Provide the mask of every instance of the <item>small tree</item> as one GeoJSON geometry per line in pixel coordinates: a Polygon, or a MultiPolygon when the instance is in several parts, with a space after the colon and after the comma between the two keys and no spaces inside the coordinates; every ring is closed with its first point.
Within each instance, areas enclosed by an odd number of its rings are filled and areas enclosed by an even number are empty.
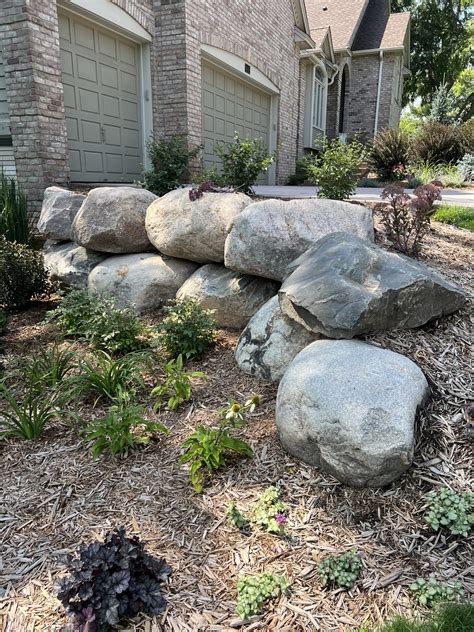
{"type": "Polygon", "coordinates": [[[314,164],[309,164],[307,168],[308,173],[313,182],[321,188],[317,197],[339,200],[343,200],[351,196],[356,189],[357,179],[357,171],[365,155],[365,150],[361,143],[354,141],[349,144],[343,144],[338,139],[325,144],[321,155],[314,164]]]}
{"type": "Polygon", "coordinates": [[[457,114],[456,100],[452,92],[448,87],[446,83],[442,83],[436,90],[432,99],[430,115],[430,119],[437,121],[445,125],[455,125],[459,123],[459,118],[457,114]]]}

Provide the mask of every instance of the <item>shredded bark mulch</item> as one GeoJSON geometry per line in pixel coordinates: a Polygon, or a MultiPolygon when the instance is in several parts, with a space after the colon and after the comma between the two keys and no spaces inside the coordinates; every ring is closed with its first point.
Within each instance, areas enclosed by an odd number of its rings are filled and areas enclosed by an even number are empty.
{"type": "MultiPolygon", "coordinates": [[[[423,369],[432,387],[432,399],[418,420],[415,464],[401,480],[382,490],[352,490],[331,477],[288,456],[279,445],[274,422],[276,387],[247,376],[238,371],[232,354],[239,335],[221,330],[215,349],[190,367],[205,371],[209,381],[195,383],[192,401],[178,412],[161,415],[171,433],[121,459],[105,456],[94,462],[75,425],[60,422],[35,441],[8,440],[0,444],[0,628],[1,632],[59,631],[66,623],[64,611],[55,597],[55,583],[64,571],[59,562],[60,555],[74,551],[82,541],[91,542],[120,524],[147,541],[150,551],[167,559],[174,572],[165,590],[169,608],[160,617],[140,617],[123,629],[145,632],[227,631],[241,625],[235,613],[236,583],[240,574],[251,574],[267,570],[288,576],[292,592],[240,629],[288,632],[357,630],[364,624],[370,627],[399,613],[410,614],[418,609],[407,588],[416,577],[433,575],[441,581],[460,580],[467,595],[474,591],[471,542],[467,539],[431,532],[424,521],[424,494],[445,485],[457,491],[471,490],[473,435],[466,409],[472,397],[472,314],[469,302],[460,312],[416,330],[396,331],[368,337],[370,342],[409,356],[423,369]],[[254,392],[263,395],[263,403],[240,434],[255,450],[254,460],[236,460],[214,477],[201,496],[193,493],[186,470],[178,464],[181,444],[198,424],[215,424],[216,410],[232,398],[242,400],[254,392]],[[226,507],[231,500],[246,511],[271,484],[279,484],[283,498],[290,507],[288,538],[280,539],[255,529],[246,537],[226,522],[226,507]],[[326,553],[341,553],[356,548],[362,556],[363,573],[351,592],[321,589],[316,565],[326,553]]],[[[434,223],[421,258],[472,295],[473,233],[434,223]]],[[[60,337],[54,326],[41,323],[54,301],[11,316],[4,339],[7,364],[34,353],[60,337]]],[[[81,403],[74,409],[86,420],[101,412],[81,403]]],[[[72,344],[80,357],[86,350],[78,343],[72,344]]]]}

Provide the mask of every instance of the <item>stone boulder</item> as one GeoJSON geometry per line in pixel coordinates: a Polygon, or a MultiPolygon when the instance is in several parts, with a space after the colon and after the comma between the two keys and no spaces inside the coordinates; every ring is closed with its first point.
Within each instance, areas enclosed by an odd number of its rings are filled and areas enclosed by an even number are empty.
{"type": "Polygon", "coordinates": [[[319,336],[310,332],[305,328],[287,317],[281,312],[278,297],[274,296],[253,315],[240,337],[235,354],[237,364],[242,371],[261,379],[277,382],[282,378],[287,366],[291,363],[295,356],[319,336]]]}
{"type": "Polygon", "coordinates": [[[302,254],[318,240],[328,234],[338,231],[347,231],[367,240],[373,240],[373,219],[371,211],[360,205],[337,201],[318,199],[282,201],[271,199],[255,203],[248,207],[237,217],[226,241],[225,250],[225,266],[238,272],[260,276],[282,281],[286,276],[286,268],[294,259],[302,254]]]}
{"type": "Polygon", "coordinates": [[[189,189],[177,189],[156,200],[149,208],[146,215],[146,229],[151,243],[163,254],[202,263],[223,262],[225,240],[234,220],[253,200],[242,193],[204,193],[202,198],[195,201],[189,200],[189,189]]]}
{"type": "Polygon", "coordinates": [[[37,225],[38,231],[49,239],[60,241],[70,241],[72,237],[72,225],[75,217],[87,196],[78,194],[56,186],[52,186],[45,190],[40,217],[37,225]]]}
{"type": "Polygon", "coordinates": [[[466,296],[460,289],[423,264],[406,256],[386,251],[355,236],[344,233],[334,233],[322,239],[288,267],[290,274],[283,284],[279,294],[282,311],[288,316],[311,330],[332,338],[346,338],[393,329],[418,327],[433,319],[455,311],[463,305],[466,296]]]}
{"type": "Polygon", "coordinates": [[[161,306],[170,299],[174,299],[178,289],[195,270],[197,266],[193,263],[181,260],[164,257],[157,254],[145,253],[110,257],[95,267],[89,276],[88,286],[91,290],[112,295],[115,299],[118,307],[134,306],[141,313],[161,306]]]}
{"type": "Polygon", "coordinates": [[[88,277],[93,268],[105,259],[106,255],[86,249],[72,242],[64,242],[66,243],[52,244],[45,246],[44,259],[45,266],[52,280],[58,282],[61,286],[82,289],[88,288],[88,277]]]}
{"type": "Polygon", "coordinates": [[[405,356],[359,341],[341,340],[318,340],[298,354],[287,370],[279,386],[276,408],[276,425],[282,445],[292,455],[333,475],[341,482],[356,487],[375,487],[387,485],[401,476],[411,466],[414,449],[414,426],[417,410],[424,404],[429,393],[428,384],[420,368],[405,356]]]}
{"type": "Polygon", "coordinates": [[[247,275],[243,275],[230,271],[218,264],[207,264],[198,269],[183,285],[176,294],[179,300],[195,299],[202,308],[214,310],[214,318],[218,326],[236,329],[242,329],[257,310],[272,296],[276,297],[279,287],[278,283],[269,280],[247,275]]]}
{"type": "Polygon", "coordinates": [[[102,187],[91,190],[75,218],[72,229],[73,241],[86,248],[102,252],[121,254],[122,253],[137,253],[150,250],[151,246],[145,230],[145,217],[148,206],[157,199],[155,195],[143,189],[132,187],[102,187]]]}

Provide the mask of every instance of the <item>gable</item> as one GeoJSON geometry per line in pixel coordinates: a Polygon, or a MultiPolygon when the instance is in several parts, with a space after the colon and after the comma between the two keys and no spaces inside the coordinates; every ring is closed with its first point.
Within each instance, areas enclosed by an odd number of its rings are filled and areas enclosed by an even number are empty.
{"type": "Polygon", "coordinates": [[[295,24],[300,30],[309,35],[310,29],[309,25],[307,12],[306,7],[304,0],[291,0],[293,10],[295,18],[295,24]]]}
{"type": "Polygon", "coordinates": [[[351,47],[353,41],[369,0],[306,0],[306,6],[308,14],[308,18],[311,31],[326,27],[331,27],[333,45],[335,50],[347,49],[351,47]]]}

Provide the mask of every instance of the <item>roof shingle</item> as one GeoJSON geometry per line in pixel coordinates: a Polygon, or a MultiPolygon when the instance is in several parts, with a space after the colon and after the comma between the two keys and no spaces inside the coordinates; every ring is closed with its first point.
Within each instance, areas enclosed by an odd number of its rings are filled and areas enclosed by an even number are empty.
{"type": "Polygon", "coordinates": [[[336,50],[350,47],[357,27],[361,19],[368,0],[306,0],[306,4],[309,22],[311,31],[317,30],[323,27],[331,27],[333,43],[336,50]]]}

